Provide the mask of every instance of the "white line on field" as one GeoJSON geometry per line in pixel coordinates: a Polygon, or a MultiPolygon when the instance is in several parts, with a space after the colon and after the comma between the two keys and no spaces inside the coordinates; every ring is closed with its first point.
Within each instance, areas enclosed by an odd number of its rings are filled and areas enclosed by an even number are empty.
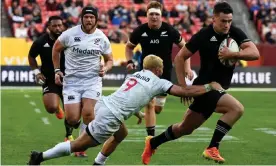
{"type": "Polygon", "coordinates": [[[41,113],[40,109],[39,108],[35,108],[34,111],[37,113],[41,113]]]}
{"type": "Polygon", "coordinates": [[[33,106],[36,106],[36,103],[33,101],[28,102],[33,106]]]}
{"type": "Polygon", "coordinates": [[[276,129],[270,128],[255,128],[254,130],[260,131],[270,135],[276,136],[276,129]]]}
{"type": "Polygon", "coordinates": [[[50,123],[47,117],[42,117],[42,120],[45,125],[49,125],[50,123]]]}
{"type": "Polygon", "coordinates": [[[24,95],[25,98],[29,98],[30,96],[27,94],[24,95]]]}

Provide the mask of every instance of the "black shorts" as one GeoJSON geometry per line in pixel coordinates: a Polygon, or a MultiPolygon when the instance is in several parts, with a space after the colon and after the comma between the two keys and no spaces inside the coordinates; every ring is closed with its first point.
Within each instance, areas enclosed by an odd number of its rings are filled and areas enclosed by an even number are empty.
{"type": "Polygon", "coordinates": [[[208,119],[212,114],[215,110],[217,106],[217,103],[221,97],[225,94],[227,93],[225,92],[223,92],[215,91],[214,90],[197,97],[194,97],[194,101],[193,102],[189,107],[190,110],[201,114],[203,115],[205,119],[208,119]]]}
{"type": "Polygon", "coordinates": [[[59,95],[60,98],[63,99],[62,90],[63,87],[55,84],[54,82],[49,82],[45,81],[47,82],[43,85],[42,86],[43,95],[47,93],[54,93],[58,95],[59,95]]]}

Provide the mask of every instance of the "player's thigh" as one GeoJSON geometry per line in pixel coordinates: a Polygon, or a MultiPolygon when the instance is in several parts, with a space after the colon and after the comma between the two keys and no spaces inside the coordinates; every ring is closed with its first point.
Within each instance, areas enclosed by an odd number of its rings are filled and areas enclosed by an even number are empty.
{"type": "Polygon", "coordinates": [[[77,123],[79,120],[81,116],[81,94],[73,88],[69,86],[64,86],[63,90],[64,108],[66,116],[67,121],[73,123],[77,123]]]}
{"type": "Polygon", "coordinates": [[[70,125],[71,123],[72,125],[78,123],[79,119],[80,121],[81,115],[81,103],[75,103],[71,104],[64,104],[64,108],[66,116],[66,119],[70,125]]]}
{"type": "Polygon", "coordinates": [[[55,112],[57,110],[58,110],[59,103],[60,99],[59,95],[58,95],[55,93],[45,93],[43,96],[43,102],[46,109],[50,111],[53,110],[55,112]]]}
{"type": "Polygon", "coordinates": [[[193,102],[189,107],[189,109],[202,115],[203,115],[206,120],[211,116],[216,109],[217,108],[217,104],[221,97],[225,95],[227,93],[223,92],[215,91],[211,91],[209,92],[197,97],[194,97],[194,101],[193,102]]]}
{"type": "Polygon", "coordinates": [[[97,102],[97,100],[85,98],[82,98],[82,116],[85,117],[93,117],[93,120],[95,116],[94,113],[94,109],[97,102]]]}
{"type": "Polygon", "coordinates": [[[76,140],[71,142],[71,148],[72,152],[84,151],[88,149],[87,148],[91,147],[95,147],[95,146],[99,145],[99,142],[98,142],[86,132],[83,132],[76,140]]]}
{"type": "Polygon", "coordinates": [[[43,102],[46,109],[50,111],[53,110],[53,111],[58,109],[59,104],[60,100],[62,97],[61,90],[62,92],[62,87],[60,87],[57,85],[53,83],[51,83],[45,82],[47,83],[42,86],[43,92],[43,102]]]}
{"type": "Polygon", "coordinates": [[[83,116],[93,116],[94,118],[94,109],[96,102],[100,99],[102,91],[102,84],[100,83],[95,83],[94,85],[90,86],[83,86],[84,92],[82,94],[82,102],[83,106],[82,113],[83,116]]]}
{"type": "Polygon", "coordinates": [[[117,143],[118,141],[118,143],[122,141],[127,137],[128,133],[128,131],[124,123],[120,126],[119,130],[114,133],[114,135],[113,135],[116,141],[117,143]]]}
{"type": "Polygon", "coordinates": [[[220,113],[224,114],[230,111],[234,111],[242,114],[242,113],[244,109],[243,105],[235,98],[231,95],[230,94],[226,94],[222,96],[219,100],[217,104],[217,107],[215,111],[218,113],[220,113]]]}
{"type": "Polygon", "coordinates": [[[89,123],[87,127],[87,131],[91,137],[92,137],[100,143],[103,143],[108,139],[117,131],[118,131],[122,123],[117,119],[114,115],[105,105],[102,100],[99,100],[95,108],[95,119],[89,123]]]}

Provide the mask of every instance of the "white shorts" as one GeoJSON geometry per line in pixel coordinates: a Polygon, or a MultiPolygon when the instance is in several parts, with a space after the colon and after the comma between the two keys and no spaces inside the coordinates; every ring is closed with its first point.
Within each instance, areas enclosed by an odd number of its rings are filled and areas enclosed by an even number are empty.
{"type": "Polygon", "coordinates": [[[102,83],[97,83],[99,84],[89,85],[64,85],[63,88],[63,94],[64,104],[69,104],[80,103],[82,98],[85,98],[97,100],[101,97],[102,91],[102,83]]]}
{"type": "Polygon", "coordinates": [[[109,110],[102,100],[100,100],[96,103],[95,108],[95,119],[91,122],[87,126],[90,133],[89,135],[92,135],[93,138],[100,143],[103,143],[117,131],[118,131],[122,123],[119,119],[117,119],[113,113],[109,110]]]}

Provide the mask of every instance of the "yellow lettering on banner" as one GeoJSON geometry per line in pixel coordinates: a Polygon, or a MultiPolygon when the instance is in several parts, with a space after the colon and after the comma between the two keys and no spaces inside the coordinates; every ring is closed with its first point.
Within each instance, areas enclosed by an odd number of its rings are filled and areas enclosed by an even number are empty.
{"type": "MultiPolygon", "coordinates": [[[[27,42],[25,39],[11,38],[1,38],[1,48],[2,46],[1,53],[1,65],[6,65],[11,66],[9,65],[20,66],[27,66],[29,65],[28,60],[28,56],[29,50],[32,44],[31,42],[27,42]]],[[[119,66],[122,62],[126,61],[125,54],[125,44],[118,44],[112,43],[111,45],[113,54],[114,62],[114,66],[119,66]]],[[[38,55],[37,61],[39,65],[41,65],[41,61],[38,55]]],[[[138,45],[135,49],[141,49],[138,45]]]]}

